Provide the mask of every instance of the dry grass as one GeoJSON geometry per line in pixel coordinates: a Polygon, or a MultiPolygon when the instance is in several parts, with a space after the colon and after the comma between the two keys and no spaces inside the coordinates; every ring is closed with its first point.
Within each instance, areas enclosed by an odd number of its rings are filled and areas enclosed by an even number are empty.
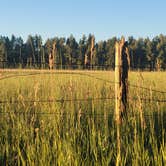
{"type": "MultiPolygon", "coordinates": [[[[8,103],[0,104],[0,128],[1,132],[0,137],[0,165],[95,165],[114,165],[117,157],[116,127],[113,116],[114,108],[114,100],[91,100],[96,97],[105,98],[110,98],[114,97],[114,84],[103,81],[106,80],[114,82],[114,72],[108,71],[59,71],[37,70],[1,70],[1,76],[7,79],[0,79],[0,85],[1,89],[0,94],[0,100],[11,101],[8,103]],[[64,99],[60,102],[37,102],[39,100],[64,99]],[[85,98],[88,100],[82,101],[74,101],[75,98],[85,98]],[[71,99],[71,101],[65,101],[65,99],[71,99]],[[13,103],[16,99],[19,103],[13,103]],[[93,77],[102,78],[97,80],[93,77]],[[25,102],[29,100],[36,102],[25,102]],[[85,75],[94,76],[89,77],[85,75]]],[[[121,148],[121,159],[120,163],[123,165],[162,165],[166,164],[165,156],[166,152],[166,124],[164,120],[166,117],[165,109],[166,103],[150,102],[145,102],[141,100],[130,100],[129,116],[127,120],[123,122],[120,130],[121,148]],[[142,125],[145,120],[146,126],[142,125]]],[[[148,72],[139,73],[133,72],[129,74],[131,84],[135,84],[139,86],[151,87],[151,89],[165,90],[165,78],[166,73],[148,72]]],[[[166,94],[162,94],[138,88],[130,87],[130,97],[162,98],[166,98],[166,94]]]]}

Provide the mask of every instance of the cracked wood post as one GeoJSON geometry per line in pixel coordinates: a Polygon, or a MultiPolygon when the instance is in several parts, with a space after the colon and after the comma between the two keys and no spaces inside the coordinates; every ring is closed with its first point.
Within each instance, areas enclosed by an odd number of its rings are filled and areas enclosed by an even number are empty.
{"type": "Polygon", "coordinates": [[[124,37],[122,37],[120,41],[115,43],[115,118],[117,126],[117,153],[116,164],[117,166],[120,165],[121,155],[121,149],[120,130],[120,126],[122,122],[122,118],[126,118],[124,117],[127,116],[127,103],[128,85],[128,72],[130,64],[129,51],[127,45],[127,41],[126,43],[124,37]]]}
{"type": "Polygon", "coordinates": [[[116,42],[115,45],[115,118],[117,125],[117,153],[116,162],[116,166],[119,166],[120,160],[120,158],[121,154],[120,156],[121,151],[120,144],[120,130],[119,126],[120,118],[120,66],[119,68],[121,59],[120,54],[120,46],[119,42],[116,42]]]}
{"type": "Polygon", "coordinates": [[[122,37],[120,41],[115,43],[115,117],[117,122],[120,123],[121,123],[123,117],[124,118],[127,114],[127,110],[128,102],[127,97],[128,99],[128,72],[130,64],[129,52],[127,44],[125,41],[124,37],[122,37]]]}

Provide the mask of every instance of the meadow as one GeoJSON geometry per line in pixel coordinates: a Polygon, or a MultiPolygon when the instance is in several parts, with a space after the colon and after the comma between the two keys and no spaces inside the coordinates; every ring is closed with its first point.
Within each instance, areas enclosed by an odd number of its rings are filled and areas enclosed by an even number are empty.
{"type": "MultiPolygon", "coordinates": [[[[95,165],[116,165],[117,159],[117,127],[114,118],[115,97],[114,86],[114,71],[66,71],[30,70],[0,70],[0,154],[0,165],[41,165],[45,166],[50,165],[84,165],[88,166],[95,165]]],[[[123,121],[120,127],[120,134],[121,148],[119,165],[166,165],[166,92],[166,72],[129,72],[129,97],[128,116],[123,121]]]]}

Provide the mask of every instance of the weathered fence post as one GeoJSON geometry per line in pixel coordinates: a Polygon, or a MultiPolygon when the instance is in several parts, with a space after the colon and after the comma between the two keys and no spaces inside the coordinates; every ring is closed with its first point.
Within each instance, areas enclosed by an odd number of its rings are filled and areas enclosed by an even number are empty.
{"type": "Polygon", "coordinates": [[[128,52],[127,41],[126,43],[124,37],[122,37],[121,40],[116,42],[115,47],[115,118],[117,125],[117,156],[116,165],[120,165],[119,164],[121,156],[121,151],[120,132],[120,125],[122,121],[122,118],[127,115],[127,104],[128,86],[128,72],[130,64],[129,51],[128,52]]]}
{"type": "Polygon", "coordinates": [[[115,45],[115,114],[116,122],[119,122],[120,120],[120,114],[119,116],[120,112],[120,66],[119,68],[120,64],[120,60],[121,62],[120,57],[120,49],[119,42],[116,42],[115,45]]]}
{"type": "Polygon", "coordinates": [[[115,43],[115,117],[117,122],[120,123],[121,123],[122,118],[127,114],[127,110],[128,100],[127,101],[128,95],[128,72],[130,64],[129,49],[128,51],[127,41],[126,43],[124,37],[122,37],[120,41],[115,43]]]}
{"type": "Polygon", "coordinates": [[[120,46],[119,42],[116,42],[115,47],[115,118],[117,125],[117,151],[116,166],[118,166],[120,161],[120,155],[121,157],[120,153],[121,153],[120,143],[121,145],[120,140],[120,130],[119,126],[120,120],[120,104],[121,106],[120,101],[120,66],[119,68],[121,59],[120,54],[120,46]]]}

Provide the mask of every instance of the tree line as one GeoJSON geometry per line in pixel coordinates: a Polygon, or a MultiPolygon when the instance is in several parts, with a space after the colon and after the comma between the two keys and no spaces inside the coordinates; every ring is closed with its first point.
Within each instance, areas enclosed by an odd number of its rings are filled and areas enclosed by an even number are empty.
{"type": "MultiPolygon", "coordinates": [[[[95,36],[91,34],[87,36],[83,35],[81,39],[78,42],[72,35],[67,38],[59,37],[50,38],[43,42],[41,35],[29,35],[25,43],[21,37],[17,37],[13,35],[11,38],[4,36],[0,36],[0,68],[44,68],[48,68],[49,59],[49,55],[52,51],[54,43],[55,44],[54,57],[54,67],[58,69],[65,69],[63,68],[72,69],[79,69],[88,68],[88,65],[85,65],[85,61],[87,57],[92,56],[92,50],[94,55],[90,59],[89,67],[97,69],[114,69],[115,63],[115,42],[120,39],[113,37],[107,40],[95,42],[95,36]],[[92,48],[92,39],[94,45],[92,48]]],[[[131,36],[127,38],[130,54],[131,68],[137,69],[161,70],[166,68],[166,36],[161,34],[151,39],[149,38],[140,38],[136,39],[131,36]]]]}

